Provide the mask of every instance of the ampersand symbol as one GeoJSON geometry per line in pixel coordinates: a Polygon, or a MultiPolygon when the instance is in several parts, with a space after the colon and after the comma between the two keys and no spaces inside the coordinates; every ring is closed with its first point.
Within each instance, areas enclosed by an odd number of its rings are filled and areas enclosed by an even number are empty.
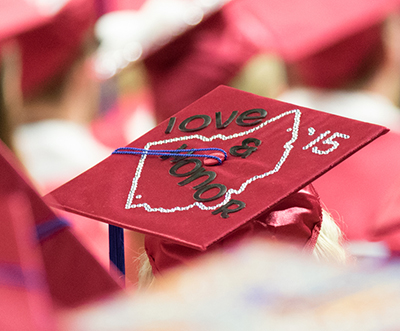
{"type": "Polygon", "coordinates": [[[246,158],[258,149],[256,148],[261,144],[261,140],[254,138],[248,138],[244,140],[243,140],[241,146],[235,146],[231,147],[229,151],[231,155],[238,157],[245,158],[246,158]],[[247,145],[252,142],[256,147],[247,145]],[[237,151],[242,151],[240,150],[244,150],[244,151],[240,153],[237,151]]]}

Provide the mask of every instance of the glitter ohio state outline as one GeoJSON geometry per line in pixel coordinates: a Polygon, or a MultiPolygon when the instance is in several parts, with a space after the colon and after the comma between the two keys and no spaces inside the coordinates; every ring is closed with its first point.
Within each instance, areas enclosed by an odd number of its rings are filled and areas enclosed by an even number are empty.
{"type": "MultiPolygon", "coordinates": [[[[125,209],[143,208],[148,212],[173,213],[179,211],[185,211],[197,206],[200,210],[214,210],[228,203],[233,195],[240,196],[246,189],[252,183],[277,173],[289,156],[294,147],[293,144],[297,141],[300,125],[300,119],[302,114],[299,109],[293,109],[284,112],[270,119],[266,120],[260,124],[250,129],[229,135],[218,134],[208,137],[198,134],[194,134],[186,136],[181,136],[163,140],[153,141],[146,144],[143,149],[148,151],[153,146],[157,146],[179,141],[186,141],[194,139],[200,140],[204,142],[211,142],[215,140],[229,140],[248,135],[254,133],[272,123],[277,121],[286,116],[293,115],[293,126],[285,131],[291,132],[291,138],[284,145],[283,153],[273,169],[269,169],[262,173],[246,178],[238,188],[229,188],[225,194],[223,201],[212,206],[207,206],[202,203],[197,201],[191,204],[184,206],[177,206],[170,208],[165,208],[162,206],[152,206],[146,202],[134,203],[135,200],[145,199],[142,194],[135,195],[139,187],[140,177],[147,158],[147,154],[142,154],[138,163],[126,203],[125,209]]],[[[333,139],[338,137],[349,140],[350,136],[342,133],[336,132],[321,142],[332,146],[325,150],[319,150],[316,144],[329,135],[331,131],[327,130],[301,149],[306,150],[312,147],[312,152],[319,155],[325,155],[330,153],[338,147],[339,143],[333,139]]],[[[315,128],[308,128],[309,135],[315,134],[315,128]]]]}

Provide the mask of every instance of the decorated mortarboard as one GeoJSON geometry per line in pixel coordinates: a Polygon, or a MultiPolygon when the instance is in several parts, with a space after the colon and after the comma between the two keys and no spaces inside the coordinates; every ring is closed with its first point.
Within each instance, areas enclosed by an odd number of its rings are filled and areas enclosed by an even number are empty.
{"type": "Polygon", "coordinates": [[[224,86],[220,86],[179,112],[127,146],[120,148],[100,163],[55,190],[45,197],[53,206],[116,226],[160,237],[197,250],[205,250],[211,245],[253,219],[267,212],[292,193],[296,192],[367,144],[388,131],[383,127],[357,121],[262,97],[224,86]]]}
{"type": "MultiPolygon", "coordinates": [[[[14,214],[21,218],[24,211],[27,217],[24,231],[32,233],[32,241],[36,240],[38,244],[37,249],[40,253],[45,273],[44,278],[53,302],[56,307],[74,307],[114,293],[122,288],[77,239],[71,230],[67,221],[58,217],[44,202],[19,167],[11,152],[0,142],[0,167],[1,171],[0,184],[0,201],[8,204],[3,207],[8,209],[8,214],[2,213],[2,223],[12,222],[14,214]],[[22,206],[16,204],[22,201],[22,206]],[[34,226],[29,222],[33,220],[34,226]]],[[[3,223],[3,227],[12,225],[3,223]]],[[[23,269],[20,273],[23,281],[23,269]]],[[[24,220],[18,219],[19,224],[24,220]]]]}

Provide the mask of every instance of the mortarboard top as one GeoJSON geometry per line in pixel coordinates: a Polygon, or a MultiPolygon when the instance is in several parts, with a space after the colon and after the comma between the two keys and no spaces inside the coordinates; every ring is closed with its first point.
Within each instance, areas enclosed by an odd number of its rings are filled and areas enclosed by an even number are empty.
{"type": "Polygon", "coordinates": [[[261,1],[255,0],[234,0],[229,5],[232,15],[236,15],[236,21],[244,34],[263,49],[277,53],[287,61],[296,61],[318,51],[377,23],[382,21],[392,12],[400,8],[400,0],[321,0],[291,0],[287,2],[276,0],[261,1]]]}
{"type": "MultiPolygon", "coordinates": [[[[262,215],[289,195],[297,191],[379,136],[387,132],[386,128],[353,120],[258,96],[227,87],[220,86],[131,143],[128,147],[149,150],[168,150],[202,148],[219,148],[227,153],[227,159],[220,165],[209,165],[219,161],[194,155],[216,153],[221,156],[221,151],[194,151],[192,157],[181,159],[163,159],[156,155],[135,155],[113,154],[92,168],[53,191],[44,198],[53,206],[120,227],[153,235],[199,250],[205,250],[210,245],[256,217],[262,215]],[[201,173],[206,175],[195,180],[201,173]]],[[[134,150],[122,149],[129,152],[134,150]]]]}
{"type": "MultiPolygon", "coordinates": [[[[52,210],[48,207],[35,190],[29,183],[12,154],[4,145],[0,142],[0,167],[2,176],[0,178],[0,200],[7,202],[15,196],[20,196],[25,203],[24,208],[28,209],[31,214],[35,224],[31,233],[35,233],[40,244],[40,253],[45,267],[45,280],[54,304],[58,307],[74,307],[113,293],[120,289],[120,286],[76,238],[69,228],[67,222],[57,217],[52,210]]],[[[27,219],[25,227],[31,227],[27,219]]],[[[17,213],[17,210],[10,210],[9,213],[17,213]]],[[[1,222],[6,222],[8,218],[4,218],[1,222]]]]}

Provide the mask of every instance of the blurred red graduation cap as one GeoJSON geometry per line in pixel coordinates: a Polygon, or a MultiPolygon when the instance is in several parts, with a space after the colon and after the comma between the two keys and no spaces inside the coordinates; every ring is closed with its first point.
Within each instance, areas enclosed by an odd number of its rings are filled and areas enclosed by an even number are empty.
{"type": "MultiPolygon", "coordinates": [[[[5,249],[0,251],[2,262],[17,264],[16,269],[22,277],[26,274],[44,278],[44,283],[39,289],[47,287],[53,303],[56,308],[74,307],[107,296],[122,288],[76,238],[70,230],[66,221],[57,217],[54,213],[44,202],[21,171],[18,163],[13,157],[11,152],[1,143],[0,148],[0,167],[2,175],[0,179],[0,194],[4,215],[10,216],[2,219],[2,227],[14,232],[16,239],[31,237],[25,244],[36,248],[30,252],[26,247],[22,254],[37,254],[35,260],[31,260],[28,255],[22,255],[13,249],[19,248],[20,241],[14,242],[12,236],[4,235],[4,239],[12,244],[5,249]],[[17,229],[13,229],[12,225],[18,225],[20,230],[23,226],[23,233],[15,233],[17,229]],[[39,260],[43,260],[44,272],[39,269],[39,260]]],[[[29,283],[23,284],[27,286],[27,290],[31,291],[29,283]]]]}
{"type": "Polygon", "coordinates": [[[360,77],[370,74],[384,59],[384,46],[383,23],[390,14],[400,9],[400,0],[385,0],[381,1],[369,0],[321,0],[292,0],[288,2],[275,1],[237,0],[232,2],[231,12],[237,17],[236,22],[245,36],[261,49],[278,54],[288,65],[289,78],[292,83],[298,83],[321,88],[340,88],[352,83],[360,77]]]}
{"type": "Polygon", "coordinates": [[[245,35],[264,50],[278,52],[286,61],[296,61],[320,50],[375,24],[381,22],[392,12],[400,8],[400,0],[384,0],[380,1],[370,0],[291,0],[287,2],[276,0],[261,1],[253,0],[235,0],[231,2],[233,15],[236,15],[237,23],[245,35]]]}
{"type": "Polygon", "coordinates": [[[31,29],[47,22],[51,20],[55,10],[55,8],[48,6],[45,3],[41,4],[31,1],[21,0],[15,0],[11,1],[3,0],[0,3],[0,40],[3,41],[20,33],[31,29]]]}
{"type": "MultiPolygon", "coordinates": [[[[276,53],[289,63],[301,61],[340,42],[340,47],[329,49],[323,58],[301,65],[301,73],[306,80],[321,87],[337,86],[345,80],[351,78],[371,62],[377,61],[382,52],[382,32],[379,25],[392,12],[400,8],[400,2],[396,0],[375,1],[371,0],[359,1],[309,0],[305,1],[293,0],[289,2],[246,0],[233,0],[223,7],[218,14],[225,18],[213,29],[215,44],[207,51],[204,32],[192,33],[194,41],[190,42],[189,35],[180,44],[170,45],[156,53],[151,61],[145,60],[150,74],[150,80],[155,90],[155,100],[156,108],[163,109],[171,115],[175,106],[172,101],[186,107],[191,97],[212,88],[215,82],[226,83],[237,73],[239,68],[254,54],[261,51],[276,53]],[[230,56],[219,57],[221,45],[231,47],[230,56]],[[232,67],[233,60],[242,54],[243,58],[232,67]],[[192,49],[192,51],[180,52],[185,55],[175,56],[180,53],[177,49],[192,49]],[[200,83],[190,78],[193,74],[201,78],[200,83]],[[164,54],[164,62],[158,60],[159,54],[164,54]],[[340,58],[341,64],[337,59],[333,70],[332,60],[340,58]],[[218,40],[217,35],[225,36],[218,40]],[[236,38],[232,38],[234,30],[236,38]]],[[[206,22],[203,26],[210,30],[206,22]]]]}
{"type": "Polygon", "coordinates": [[[233,78],[237,75],[248,60],[259,52],[259,48],[244,37],[236,25],[235,16],[231,15],[228,4],[205,19],[199,24],[186,32],[160,49],[143,59],[146,69],[154,101],[154,106],[158,122],[163,121],[221,84],[229,84],[233,78]]]}
{"type": "Polygon", "coordinates": [[[55,330],[54,314],[49,291],[46,282],[43,262],[36,234],[29,201],[22,192],[16,192],[6,195],[1,194],[0,209],[2,217],[0,224],[0,231],[1,235],[0,246],[0,326],[2,330],[55,330]]]}
{"type": "Polygon", "coordinates": [[[259,49],[245,38],[234,22],[235,17],[228,15],[225,9],[227,0],[218,0],[209,2],[182,0],[158,1],[147,0],[132,2],[142,4],[139,11],[124,12],[131,17],[117,16],[113,13],[100,19],[97,25],[98,36],[102,43],[99,49],[110,47],[109,51],[104,52],[105,57],[104,64],[113,61],[127,64],[126,60],[115,60],[116,54],[126,54],[135,45],[140,51],[133,61],[142,60],[146,70],[158,123],[163,121],[221,84],[228,84],[235,76],[243,66],[259,49]],[[126,28],[118,33],[117,25],[126,28]],[[115,41],[121,39],[120,43],[115,41]]]}
{"type": "Polygon", "coordinates": [[[124,148],[118,149],[109,157],[84,173],[58,188],[45,197],[50,204],[56,207],[117,226],[170,240],[176,243],[203,251],[212,244],[257,217],[266,213],[285,198],[304,187],[318,177],[379,136],[387,132],[385,128],[265,98],[224,86],[220,86],[124,148]],[[181,149],[186,149],[185,158],[176,157],[181,149]],[[176,151],[166,155],[161,151],[176,151]]]}
{"type": "Polygon", "coordinates": [[[18,0],[14,1],[1,1],[4,11],[0,12],[4,18],[0,24],[1,39],[16,37],[21,49],[22,69],[21,85],[24,96],[30,96],[42,88],[56,77],[65,72],[80,53],[84,39],[88,36],[90,27],[94,25],[97,14],[94,0],[64,0],[48,2],[41,2],[18,0]]]}
{"type": "Polygon", "coordinates": [[[384,198],[380,207],[380,212],[374,220],[375,221],[369,223],[367,229],[368,239],[372,241],[384,241],[387,247],[393,255],[399,257],[400,255],[400,185],[400,178],[397,178],[386,191],[384,198]]]}
{"type": "MultiPolygon", "coordinates": [[[[337,1],[333,0],[292,0],[288,2],[273,0],[268,1],[248,0],[233,0],[228,2],[197,25],[176,36],[162,47],[157,46],[141,55],[147,70],[158,122],[162,121],[221,84],[228,84],[251,57],[261,51],[277,53],[287,62],[298,61],[380,22],[392,11],[399,8],[400,0],[385,0],[381,1],[369,0],[341,0],[337,1]]],[[[362,44],[357,44],[350,53],[343,49],[335,51],[344,54],[341,69],[329,70],[329,60],[319,64],[317,71],[326,70],[326,78],[322,84],[329,84],[339,76],[349,75],[363,62],[359,60],[375,46],[371,46],[371,32],[362,44]]],[[[312,66],[306,66],[307,72],[311,72],[312,66]]],[[[348,44],[356,45],[353,38],[348,44]]],[[[315,81],[313,75],[309,80],[315,81]]],[[[375,39],[377,35],[372,33],[375,39]]]]}

